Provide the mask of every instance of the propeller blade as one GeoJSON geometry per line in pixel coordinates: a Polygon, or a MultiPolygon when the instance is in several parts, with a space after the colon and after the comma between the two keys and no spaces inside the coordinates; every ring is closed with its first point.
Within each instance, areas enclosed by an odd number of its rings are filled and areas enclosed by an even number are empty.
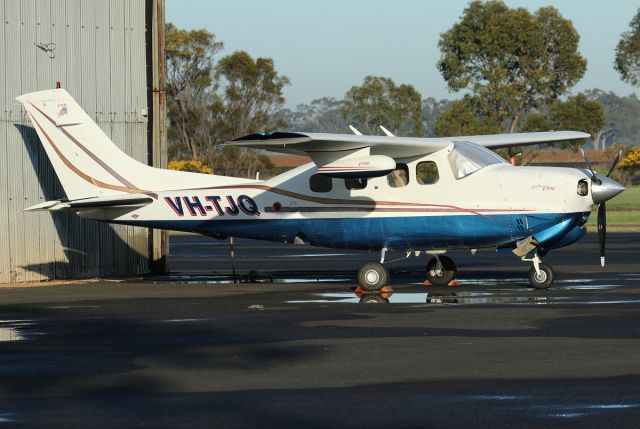
{"type": "Polygon", "coordinates": [[[622,150],[620,150],[617,155],[615,160],[610,168],[609,172],[607,173],[607,177],[609,177],[615,168],[621,156],[622,152],[622,150]]]}
{"type": "Polygon", "coordinates": [[[601,265],[604,269],[605,263],[605,251],[606,229],[606,206],[604,202],[600,204],[597,215],[597,223],[599,244],[600,250],[600,255],[601,265]]]}
{"type": "Polygon", "coordinates": [[[590,161],[586,155],[582,147],[580,147],[580,151],[588,168],[592,174],[592,180],[594,180],[596,178],[595,173],[590,162],[590,161]]]}

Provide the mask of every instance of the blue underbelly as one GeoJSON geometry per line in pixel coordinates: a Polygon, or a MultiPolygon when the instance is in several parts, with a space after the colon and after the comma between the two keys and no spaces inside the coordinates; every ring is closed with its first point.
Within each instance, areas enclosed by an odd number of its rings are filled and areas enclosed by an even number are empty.
{"type": "MultiPolygon", "coordinates": [[[[504,214],[502,215],[469,215],[368,218],[302,219],[272,220],[268,219],[232,220],[191,220],[144,222],[145,226],[159,228],[192,231],[208,235],[241,237],[273,241],[292,242],[296,236],[302,234],[312,245],[324,247],[376,250],[383,247],[399,249],[413,248],[418,249],[467,248],[501,246],[512,242],[521,235],[528,236],[533,230],[520,231],[513,226],[517,224],[516,218],[522,215],[504,214]]],[[[547,222],[552,223],[574,215],[553,214],[535,215],[546,218],[547,222]]]]}

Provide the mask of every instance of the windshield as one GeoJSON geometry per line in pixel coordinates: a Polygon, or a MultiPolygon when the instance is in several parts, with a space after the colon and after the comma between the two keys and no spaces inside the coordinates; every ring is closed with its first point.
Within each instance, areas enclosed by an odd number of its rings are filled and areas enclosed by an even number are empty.
{"type": "Polygon", "coordinates": [[[461,179],[489,165],[503,163],[508,163],[497,154],[486,148],[471,142],[454,142],[454,149],[448,154],[448,159],[456,179],[461,179]]]}

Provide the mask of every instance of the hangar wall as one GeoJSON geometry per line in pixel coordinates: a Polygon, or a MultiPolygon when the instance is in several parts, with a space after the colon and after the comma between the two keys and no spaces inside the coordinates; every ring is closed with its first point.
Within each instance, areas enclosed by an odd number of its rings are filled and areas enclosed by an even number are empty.
{"type": "Polygon", "coordinates": [[[156,70],[163,60],[157,42],[162,40],[163,0],[0,0],[0,151],[0,282],[15,282],[144,274],[154,267],[161,272],[166,254],[166,235],[155,233],[145,228],[114,226],[81,219],[76,214],[40,212],[23,213],[22,209],[41,202],[66,197],[25,111],[15,99],[19,94],[54,87],[58,80],[121,149],[140,161],[162,166],[166,164],[166,144],[161,144],[164,133],[164,112],[154,100],[164,93],[156,70]]]}

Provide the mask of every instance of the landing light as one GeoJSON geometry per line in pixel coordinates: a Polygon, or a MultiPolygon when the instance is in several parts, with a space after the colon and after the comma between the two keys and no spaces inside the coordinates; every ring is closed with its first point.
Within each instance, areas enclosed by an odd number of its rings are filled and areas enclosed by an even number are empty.
{"type": "Polygon", "coordinates": [[[588,194],[588,185],[587,181],[583,179],[579,181],[577,187],[577,191],[578,195],[583,196],[589,195],[588,194]]]}

